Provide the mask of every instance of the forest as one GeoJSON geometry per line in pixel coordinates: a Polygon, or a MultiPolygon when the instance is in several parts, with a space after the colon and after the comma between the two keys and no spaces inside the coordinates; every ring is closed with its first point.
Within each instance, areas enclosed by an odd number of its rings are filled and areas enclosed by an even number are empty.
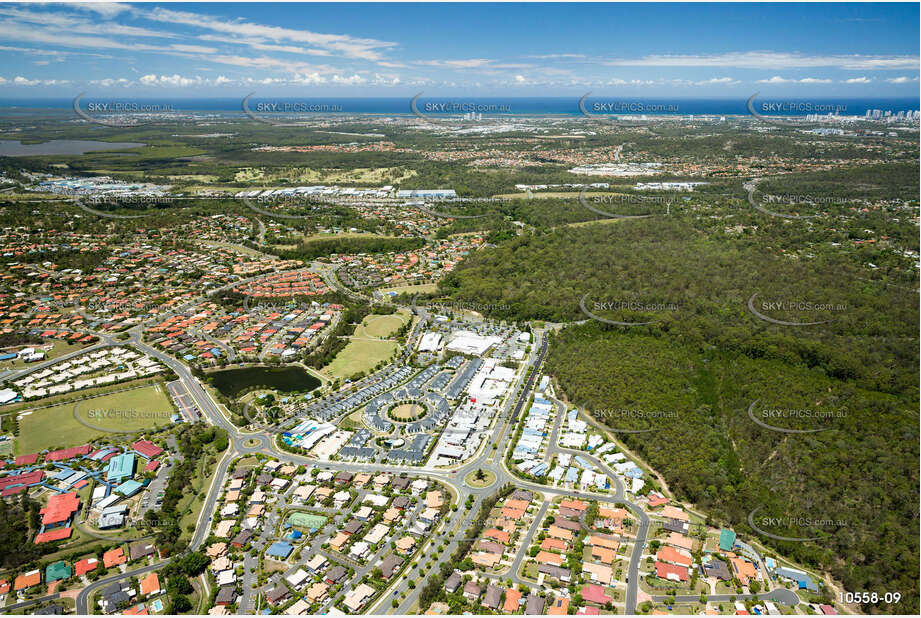
{"type": "Polygon", "coordinates": [[[710,204],[712,211],[750,226],[748,233],[727,233],[728,221],[685,215],[552,228],[523,234],[473,255],[440,283],[439,292],[455,301],[494,306],[490,317],[564,324],[551,338],[547,366],[568,399],[614,430],[652,430],[618,436],[664,476],[673,492],[711,515],[714,521],[756,534],[748,525],[748,513],[790,521],[813,520],[836,524],[805,527],[777,525],[766,532],[787,537],[821,537],[815,542],[762,541],[785,556],[829,571],[850,590],[900,590],[903,594],[901,612],[917,611],[918,528],[918,293],[910,287],[915,276],[911,262],[897,256],[891,245],[918,248],[901,224],[905,242],[864,248],[847,242],[867,230],[825,222],[792,224],[754,212],[733,213],[710,204]],[[758,410],[790,411],[766,422],[781,429],[822,431],[791,433],[764,428],[747,415],[754,401],[758,410]],[[752,301],[763,316],[782,322],[816,324],[791,326],[765,320],[749,309],[752,301]],[[615,326],[590,318],[581,305],[598,318],[640,325],[615,326]],[[828,416],[796,415],[801,410],[818,411],[828,416]],[[865,267],[871,261],[881,262],[876,271],[865,267]]]}

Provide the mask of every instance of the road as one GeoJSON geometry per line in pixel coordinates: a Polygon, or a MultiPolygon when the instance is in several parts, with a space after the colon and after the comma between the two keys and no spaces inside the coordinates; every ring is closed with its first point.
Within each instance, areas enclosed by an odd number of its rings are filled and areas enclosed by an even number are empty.
{"type": "MultiPolygon", "coordinates": [[[[144,343],[142,337],[144,323],[128,330],[129,340],[117,343],[108,335],[96,346],[129,344],[172,369],[194,405],[199,409],[207,422],[224,429],[228,433],[229,445],[215,472],[190,543],[190,550],[197,550],[209,533],[211,520],[231,461],[242,454],[259,453],[287,463],[312,465],[320,463],[326,469],[372,472],[408,472],[412,475],[436,480],[448,486],[455,492],[459,508],[447,517],[426,544],[429,548],[443,542],[445,547],[426,574],[436,573],[452,556],[464,534],[478,514],[485,498],[507,483],[541,493],[543,500],[509,570],[500,576],[534,588],[534,583],[520,580],[518,575],[533,537],[538,532],[553,499],[562,496],[620,502],[631,510],[639,523],[628,569],[629,574],[625,599],[625,614],[635,614],[640,565],[650,525],[649,518],[640,506],[627,501],[623,484],[605,464],[581,451],[574,451],[590,459],[610,476],[617,486],[614,495],[549,486],[522,479],[506,467],[505,456],[517,420],[533,389],[547,351],[547,338],[543,331],[537,330],[528,363],[532,370],[525,380],[521,373],[505,403],[494,419],[492,433],[473,458],[451,469],[431,466],[415,467],[377,463],[325,462],[279,450],[275,442],[275,435],[269,431],[243,432],[222,415],[218,404],[182,362],[144,343]],[[471,487],[462,482],[466,475],[480,468],[493,472],[497,482],[486,488],[471,487]],[[472,495],[474,505],[469,510],[463,506],[472,495]]],[[[406,614],[417,604],[424,580],[418,565],[409,569],[376,600],[369,605],[366,611],[406,614]],[[406,595],[397,608],[390,607],[390,602],[401,594],[406,595]],[[421,585],[409,590],[407,583],[411,578],[421,585]]],[[[77,614],[88,614],[90,597],[105,586],[123,579],[155,570],[167,564],[165,560],[106,577],[85,587],[77,597],[77,614]]],[[[248,591],[243,597],[248,610],[255,610],[253,591],[248,591]]],[[[322,273],[329,284],[338,283],[331,269],[323,268],[322,273]]],[[[547,453],[571,451],[558,446],[553,439],[547,453]]],[[[780,603],[785,591],[774,591],[780,603]]],[[[374,559],[360,573],[370,572],[374,559]]],[[[556,423],[552,432],[554,438],[558,435],[559,427],[556,423]]]]}

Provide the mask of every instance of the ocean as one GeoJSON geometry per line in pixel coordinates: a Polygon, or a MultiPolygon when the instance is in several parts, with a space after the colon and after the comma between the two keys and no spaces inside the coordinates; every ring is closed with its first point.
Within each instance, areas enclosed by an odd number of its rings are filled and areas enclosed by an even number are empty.
{"type": "MultiPolygon", "coordinates": [[[[468,111],[483,113],[484,117],[529,115],[544,116],[575,116],[580,114],[579,102],[581,97],[503,97],[422,96],[416,102],[416,107],[421,113],[432,116],[464,113],[468,111]]],[[[648,98],[616,96],[590,96],[583,105],[592,114],[703,115],[748,115],[747,98],[648,98]]],[[[270,97],[254,95],[248,102],[249,109],[256,114],[271,114],[273,109],[290,114],[313,112],[324,113],[391,115],[411,115],[410,97],[270,97]]],[[[754,102],[757,112],[767,115],[785,115],[794,116],[838,110],[839,115],[863,116],[867,110],[902,111],[921,109],[921,100],[909,98],[801,98],[769,97],[762,93],[754,102]]],[[[80,101],[81,110],[100,103],[137,105],[141,108],[168,109],[177,112],[194,112],[242,115],[242,98],[136,98],[128,96],[102,96],[87,94],[80,101]]],[[[18,99],[0,98],[0,115],[13,115],[43,110],[52,111],[72,109],[73,99],[51,98],[34,98],[18,99]]]]}

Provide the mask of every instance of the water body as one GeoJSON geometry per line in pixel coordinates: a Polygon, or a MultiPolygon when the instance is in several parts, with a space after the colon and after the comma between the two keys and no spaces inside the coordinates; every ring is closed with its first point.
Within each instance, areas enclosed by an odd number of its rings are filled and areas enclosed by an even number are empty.
{"type": "Polygon", "coordinates": [[[87,140],[51,140],[46,142],[33,144],[24,144],[18,140],[0,140],[0,156],[20,157],[29,156],[60,155],[76,155],[109,150],[121,150],[142,147],[147,144],[142,143],[120,142],[106,142],[87,140]]]}
{"type": "Polygon", "coordinates": [[[254,367],[238,368],[222,370],[209,374],[210,382],[217,390],[228,397],[235,398],[246,389],[253,387],[257,387],[276,390],[280,392],[309,392],[320,385],[320,381],[301,367],[293,366],[286,367],[254,367]]]}
{"type": "MultiPolygon", "coordinates": [[[[548,115],[555,116],[581,116],[578,104],[582,94],[565,97],[473,97],[461,95],[441,95],[435,91],[426,91],[417,102],[417,108],[425,114],[427,103],[434,110],[440,104],[451,104],[496,107],[496,113],[485,112],[484,116],[548,115]]],[[[660,106],[662,110],[647,112],[652,115],[714,114],[748,116],[746,102],[754,92],[741,92],[738,97],[707,98],[671,97],[639,93],[635,90],[629,93],[619,92],[615,89],[607,93],[595,92],[584,103],[594,113],[593,104],[638,103],[654,107],[660,106]]],[[[249,108],[258,116],[274,117],[279,114],[259,112],[260,104],[292,104],[295,111],[298,105],[326,106],[341,111],[291,114],[305,116],[355,114],[410,115],[410,97],[339,97],[317,96],[306,90],[302,96],[290,97],[257,92],[249,101],[249,108]]],[[[820,106],[837,108],[842,115],[863,115],[869,109],[900,111],[920,109],[919,99],[908,97],[869,97],[863,98],[818,96],[809,98],[778,96],[762,88],[755,103],[806,103],[813,107],[820,106]]],[[[84,101],[123,99],[141,105],[170,106],[175,114],[189,114],[244,118],[241,98],[218,98],[136,99],[125,97],[88,97],[84,101]]],[[[72,99],[18,99],[0,98],[0,116],[19,115],[43,110],[59,112],[69,109],[72,115],[72,99]]],[[[811,113],[801,106],[793,106],[766,113],[795,116],[811,113]]],[[[436,116],[445,114],[435,111],[427,111],[436,116]]]]}

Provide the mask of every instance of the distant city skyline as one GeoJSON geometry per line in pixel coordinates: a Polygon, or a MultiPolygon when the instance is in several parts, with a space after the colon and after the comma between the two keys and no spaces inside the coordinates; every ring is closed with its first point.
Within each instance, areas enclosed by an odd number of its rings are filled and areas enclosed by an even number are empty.
{"type": "Polygon", "coordinates": [[[601,95],[663,98],[736,97],[757,92],[775,97],[918,97],[919,85],[919,7],[917,3],[861,4],[360,4],[141,3],[41,4],[0,4],[0,98],[71,97],[85,91],[95,95],[149,97],[232,97],[256,90],[262,96],[404,97],[423,91],[429,96],[511,97],[601,95]]]}

